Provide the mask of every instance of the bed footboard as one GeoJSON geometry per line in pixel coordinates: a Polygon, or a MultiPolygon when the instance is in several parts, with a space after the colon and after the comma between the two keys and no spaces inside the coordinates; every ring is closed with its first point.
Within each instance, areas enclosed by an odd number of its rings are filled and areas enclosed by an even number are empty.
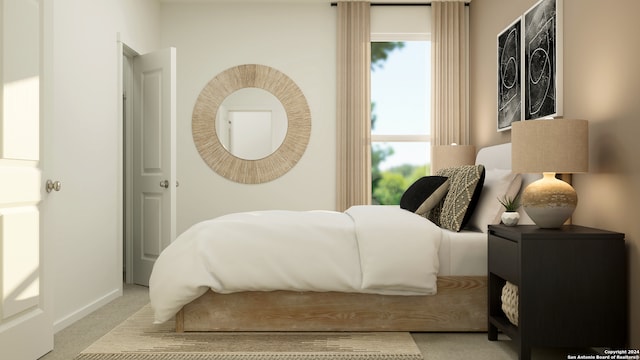
{"type": "Polygon", "coordinates": [[[438,278],[438,294],[427,296],[395,296],[353,293],[276,291],[270,292],[245,292],[229,294],[219,294],[209,291],[184,307],[176,316],[176,332],[193,331],[423,331],[442,332],[465,331],[474,332],[487,331],[487,276],[446,276],[438,278]]]}

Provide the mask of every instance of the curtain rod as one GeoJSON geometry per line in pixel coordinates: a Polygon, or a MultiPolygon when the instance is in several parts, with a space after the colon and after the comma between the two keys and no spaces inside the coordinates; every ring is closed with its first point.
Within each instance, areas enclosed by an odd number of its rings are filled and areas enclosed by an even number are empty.
{"type": "MultiPolygon", "coordinates": [[[[370,6],[431,6],[432,4],[431,2],[428,2],[424,3],[370,3],[370,6]]],[[[333,2],[329,4],[333,7],[337,6],[337,2],[333,2]]],[[[469,5],[468,1],[464,3],[465,6],[469,6],[469,5]]]]}

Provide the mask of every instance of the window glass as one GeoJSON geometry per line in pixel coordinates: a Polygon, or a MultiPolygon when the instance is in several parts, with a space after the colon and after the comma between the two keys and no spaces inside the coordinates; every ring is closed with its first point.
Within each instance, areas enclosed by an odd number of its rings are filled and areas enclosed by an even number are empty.
{"type": "Polygon", "coordinates": [[[372,204],[398,205],[404,191],[418,178],[430,174],[430,103],[431,99],[430,88],[431,84],[430,69],[430,41],[404,41],[402,42],[372,42],[371,89],[372,115],[372,204]]]}
{"type": "MultiPolygon", "coordinates": [[[[404,165],[408,165],[416,168],[419,167],[424,167],[430,162],[428,158],[430,143],[425,141],[417,141],[413,142],[373,142],[373,147],[388,148],[393,150],[392,154],[386,157],[385,160],[380,163],[380,169],[387,171],[404,165]]],[[[422,176],[426,175],[425,171],[422,176]]]]}
{"type": "Polygon", "coordinates": [[[372,64],[371,79],[371,100],[375,104],[372,110],[377,115],[375,125],[372,129],[372,134],[428,134],[430,130],[430,88],[431,84],[430,75],[430,42],[424,41],[405,41],[403,48],[396,48],[389,53],[387,59],[378,61],[378,64],[372,64]]]}

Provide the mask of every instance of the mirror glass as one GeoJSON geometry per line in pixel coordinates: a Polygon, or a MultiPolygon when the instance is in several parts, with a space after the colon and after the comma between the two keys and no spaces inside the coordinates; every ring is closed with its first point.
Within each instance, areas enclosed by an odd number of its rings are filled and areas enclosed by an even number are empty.
{"type": "Polygon", "coordinates": [[[216,131],[218,138],[225,149],[238,158],[249,160],[256,160],[264,158],[270,155],[278,149],[284,141],[287,131],[287,115],[284,107],[276,97],[266,90],[253,87],[248,87],[236,91],[227,96],[218,109],[216,116],[216,131]]]}

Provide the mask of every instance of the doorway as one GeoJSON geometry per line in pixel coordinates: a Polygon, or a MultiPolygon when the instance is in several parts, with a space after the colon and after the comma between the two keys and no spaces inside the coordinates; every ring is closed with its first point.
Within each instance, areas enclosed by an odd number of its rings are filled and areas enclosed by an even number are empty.
{"type": "Polygon", "coordinates": [[[168,48],[141,55],[121,42],[121,67],[120,76],[121,103],[120,122],[122,133],[121,150],[122,216],[122,269],[124,282],[147,285],[154,264],[161,251],[175,239],[176,223],[176,213],[175,209],[177,180],[176,173],[176,48],[168,48]]]}

